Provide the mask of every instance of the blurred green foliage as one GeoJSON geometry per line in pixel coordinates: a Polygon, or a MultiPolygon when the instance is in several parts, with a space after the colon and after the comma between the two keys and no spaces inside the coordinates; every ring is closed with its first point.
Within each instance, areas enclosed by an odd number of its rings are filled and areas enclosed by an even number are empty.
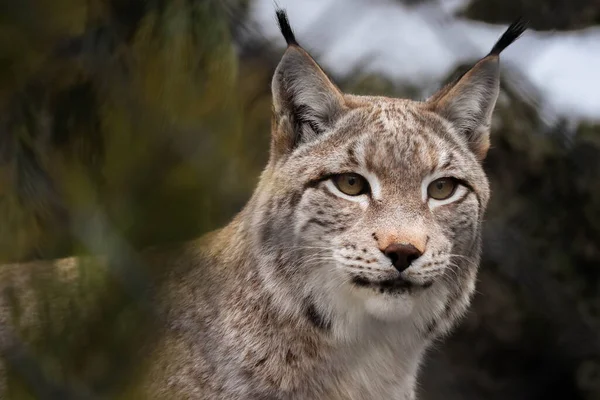
{"type": "MultiPolygon", "coordinates": [[[[240,67],[231,32],[231,15],[243,15],[248,2],[119,0],[33,0],[1,3],[0,16],[0,263],[52,258],[74,254],[101,254],[101,261],[82,257],[68,273],[59,261],[34,269],[24,265],[2,266],[0,288],[11,300],[12,319],[20,345],[8,357],[8,394],[10,398],[84,398],[100,396],[138,398],[133,382],[143,357],[140,346],[150,342],[157,329],[146,297],[148,266],[136,263],[133,250],[153,244],[173,242],[195,237],[226,222],[244,204],[257,179],[268,148],[269,123],[268,68],[240,67]],[[255,128],[261,137],[244,134],[243,126],[255,128]],[[32,314],[41,317],[38,324],[30,320],[32,314]],[[239,82],[241,68],[246,79],[239,82]]],[[[0,370],[0,395],[4,380],[0,370]]]]}
{"type": "Polygon", "coordinates": [[[258,169],[253,159],[246,157],[245,147],[255,141],[242,133],[244,104],[237,85],[238,61],[233,48],[227,11],[221,1],[91,1],[75,0],[52,2],[34,0],[2,4],[1,85],[0,98],[2,136],[0,166],[0,261],[54,257],[80,251],[69,227],[77,220],[81,224],[96,208],[104,211],[117,231],[137,246],[192,237],[223,223],[243,204],[256,180],[258,169]]]}

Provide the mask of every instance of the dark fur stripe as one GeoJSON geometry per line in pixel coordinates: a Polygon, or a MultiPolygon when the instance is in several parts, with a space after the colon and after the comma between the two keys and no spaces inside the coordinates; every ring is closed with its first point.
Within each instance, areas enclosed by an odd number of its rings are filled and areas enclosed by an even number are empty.
{"type": "Polygon", "coordinates": [[[424,336],[428,338],[431,338],[437,334],[438,325],[439,325],[437,319],[432,319],[425,327],[424,336]]]}
{"type": "Polygon", "coordinates": [[[263,214],[263,221],[264,221],[260,230],[260,238],[263,243],[266,244],[271,242],[273,238],[274,232],[274,222],[273,215],[274,211],[275,199],[271,197],[266,205],[265,210],[263,214]]]}
{"type": "Polygon", "coordinates": [[[319,313],[313,302],[309,297],[305,301],[305,308],[304,306],[305,315],[309,322],[318,329],[324,331],[329,331],[331,328],[331,321],[324,316],[319,313]]]}

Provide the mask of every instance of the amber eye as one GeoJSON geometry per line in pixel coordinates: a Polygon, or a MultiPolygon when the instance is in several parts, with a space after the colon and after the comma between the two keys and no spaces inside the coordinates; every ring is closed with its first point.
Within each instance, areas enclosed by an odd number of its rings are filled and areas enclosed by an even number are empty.
{"type": "Polygon", "coordinates": [[[430,183],[427,190],[428,197],[432,198],[436,200],[443,200],[447,199],[452,196],[458,187],[458,183],[455,179],[451,178],[440,178],[430,183]]]}
{"type": "Polygon", "coordinates": [[[350,196],[356,196],[365,193],[368,189],[368,183],[365,178],[357,174],[351,173],[346,173],[333,176],[333,181],[337,188],[343,193],[350,196]]]}

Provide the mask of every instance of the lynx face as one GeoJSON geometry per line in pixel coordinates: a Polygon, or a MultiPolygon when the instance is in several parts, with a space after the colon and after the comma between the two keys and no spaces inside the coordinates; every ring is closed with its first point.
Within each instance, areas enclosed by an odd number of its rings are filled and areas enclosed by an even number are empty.
{"type": "Polygon", "coordinates": [[[273,169],[269,186],[275,190],[261,219],[264,242],[281,253],[283,273],[290,279],[301,283],[298,287],[304,296],[320,299],[334,307],[322,311],[332,318],[346,307],[353,307],[355,312],[365,312],[379,319],[394,320],[418,314],[424,325],[433,317],[441,317],[445,307],[452,307],[445,312],[461,312],[474,286],[478,258],[480,221],[488,198],[488,184],[478,159],[448,122],[416,102],[378,98],[345,97],[352,105],[332,128],[321,133],[318,138],[295,151],[273,169]]]}
{"type": "Polygon", "coordinates": [[[474,288],[480,251],[481,220],[489,197],[489,186],[481,165],[489,146],[489,125],[499,90],[499,53],[522,32],[523,26],[512,25],[492,51],[457,81],[423,102],[389,98],[345,95],[333,84],[313,59],[298,45],[284,14],[279,21],[289,46],[275,73],[272,84],[274,104],[271,156],[256,193],[252,231],[263,256],[272,258],[261,270],[281,304],[291,310],[299,302],[313,322],[323,328],[345,329],[355,321],[365,324],[364,318],[387,322],[400,320],[424,333],[438,334],[447,330],[455,319],[465,311],[474,288]]]}

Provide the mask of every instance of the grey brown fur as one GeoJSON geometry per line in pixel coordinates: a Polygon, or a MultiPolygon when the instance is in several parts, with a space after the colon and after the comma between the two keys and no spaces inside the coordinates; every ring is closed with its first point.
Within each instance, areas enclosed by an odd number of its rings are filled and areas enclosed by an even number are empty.
{"type": "MultiPolygon", "coordinates": [[[[156,251],[145,253],[146,260],[166,271],[153,299],[167,325],[159,341],[150,350],[151,367],[143,381],[144,398],[211,399],[415,399],[419,366],[426,350],[434,340],[447,333],[466,310],[474,289],[480,254],[480,230],[490,192],[481,163],[488,149],[491,116],[499,90],[499,54],[491,52],[455,83],[423,102],[343,94],[295,39],[283,12],[278,12],[279,20],[289,45],[272,79],[274,111],[270,160],[250,201],[228,226],[203,238],[157,255],[156,251]],[[371,193],[350,198],[338,191],[330,179],[333,174],[360,173],[370,183],[371,193]],[[409,243],[424,253],[403,272],[396,270],[382,250],[391,243],[409,243]],[[446,204],[426,197],[427,182],[440,177],[454,177],[461,183],[457,193],[446,204]]],[[[8,313],[0,298],[0,319],[9,325],[8,313]]],[[[61,261],[63,266],[77,261],[61,261]]]]}

